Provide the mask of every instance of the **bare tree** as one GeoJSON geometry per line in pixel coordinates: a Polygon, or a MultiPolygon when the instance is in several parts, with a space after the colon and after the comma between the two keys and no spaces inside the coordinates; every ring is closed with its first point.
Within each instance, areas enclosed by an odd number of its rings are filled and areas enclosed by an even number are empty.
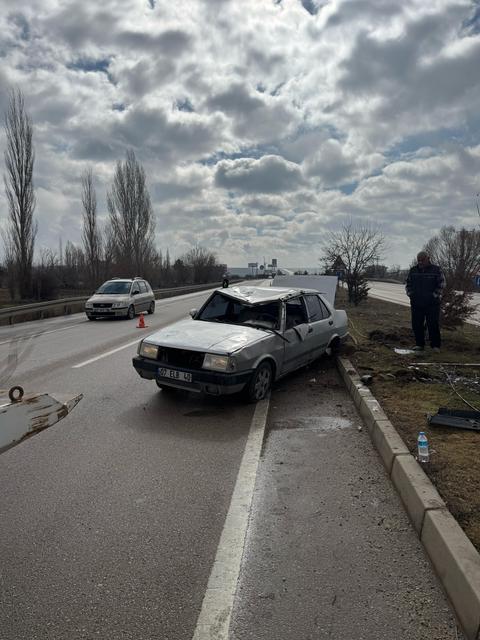
{"type": "Polygon", "coordinates": [[[59,260],[55,253],[49,249],[42,249],[40,255],[40,262],[33,268],[33,293],[36,299],[41,300],[50,300],[55,298],[61,285],[59,274],[59,260]]]}
{"type": "Polygon", "coordinates": [[[85,272],[85,255],[81,248],[77,246],[70,241],[67,241],[65,248],[65,257],[64,264],[62,268],[62,274],[63,286],[68,289],[79,289],[81,284],[82,276],[85,272]]]}
{"type": "Polygon", "coordinates": [[[4,177],[5,190],[9,209],[9,224],[7,231],[14,257],[16,273],[19,291],[21,298],[28,298],[32,291],[32,265],[37,225],[33,218],[35,203],[33,180],[34,155],[32,122],[25,110],[23,94],[19,89],[11,91],[10,98],[5,117],[4,126],[6,137],[6,149],[4,153],[6,170],[4,177]]]}
{"type": "Polygon", "coordinates": [[[93,287],[99,284],[101,254],[102,248],[102,242],[101,235],[97,220],[97,205],[92,168],[86,170],[82,176],[82,194],[83,216],[83,231],[82,235],[88,280],[88,284],[93,287]]]}
{"type": "Polygon", "coordinates": [[[133,150],[128,150],[125,163],[118,161],[111,190],[107,195],[107,202],[109,213],[109,220],[116,266],[119,271],[119,275],[143,275],[155,255],[154,238],[154,223],[152,206],[146,183],[145,172],[142,166],[137,161],[133,150]]]}
{"type": "Polygon", "coordinates": [[[103,261],[102,278],[109,279],[113,274],[113,268],[115,249],[115,245],[113,237],[113,233],[111,225],[107,224],[104,229],[103,242],[103,261]]]}
{"type": "Polygon", "coordinates": [[[381,257],[385,241],[384,237],[379,230],[366,223],[360,223],[356,225],[351,221],[342,226],[340,231],[329,233],[323,247],[323,259],[327,266],[334,264],[340,257],[345,267],[345,280],[347,284],[349,302],[357,304],[368,295],[368,288],[365,273],[366,269],[377,262],[381,257]]]}
{"type": "Polygon", "coordinates": [[[430,239],[424,248],[430,256],[432,261],[441,267],[447,280],[454,281],[458,289],[464,290],[468,292],[474,289],[474,277],[480,272],[480,231],[474,229],[468,230],[464,228],[457,230],[452,226],[445,226],[440,230],[439,234],[430,239]]]}
{"type": "Polygon", "coordinates": [[[215,254],[201,246],[196,245],[183,256],[183,262],[185,266],[190,269],[194,283],[205,283],[221,278],[220,270],[223,268],[218,263],[215,254]]]}
{"type": "Polygon", "coordinates": [[[1,231],[5,252],[5,258],[4,262],[6,273],[6,279],[10,297],[12,301],[15,299],[16,287],[16,269],[14,248],[10,237],[6,230],[2,227],[1,231]]]}
{"type": "Polygon", "coordinates": [[[480,231],[474,229],[470,230],[464,228],[457,230],[452,226],[445,226],[440,230],[439,234],[430,239],[423,249],[429,254],[432,261],[441,267],[446,279],[446,286],[442,295],[442,324],[448,328],[453,328],[460,325],[475,312],[475,307],[472,303],[472,293],[474,289],[474,278],[480,271],[480,231]]]}

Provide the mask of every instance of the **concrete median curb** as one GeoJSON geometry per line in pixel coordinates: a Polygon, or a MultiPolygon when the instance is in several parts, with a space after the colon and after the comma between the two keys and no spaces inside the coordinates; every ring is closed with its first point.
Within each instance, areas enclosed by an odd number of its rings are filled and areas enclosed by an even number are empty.
{"type": "Polygon", "coordinates": [[[480,640],[480,555],[448,510],[446,505],[421,467],[410,453],[402,439],[367,386],[363,384],[358,374],[348,359],[337,357],[338,369],[353,400],[368,429],[370,436],[391,479],[420,538],[455,612],[468,640],[480,640]]]}

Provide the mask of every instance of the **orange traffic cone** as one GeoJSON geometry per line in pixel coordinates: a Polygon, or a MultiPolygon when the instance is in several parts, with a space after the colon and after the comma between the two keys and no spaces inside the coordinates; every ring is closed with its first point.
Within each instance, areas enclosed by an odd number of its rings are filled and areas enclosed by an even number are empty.
{"type": "Polygon", "coordinates": [[[140,313],[138,322],[137,327],[141,329],[146,328],[146,326],[144,318],[144,312],[140,313]]]}

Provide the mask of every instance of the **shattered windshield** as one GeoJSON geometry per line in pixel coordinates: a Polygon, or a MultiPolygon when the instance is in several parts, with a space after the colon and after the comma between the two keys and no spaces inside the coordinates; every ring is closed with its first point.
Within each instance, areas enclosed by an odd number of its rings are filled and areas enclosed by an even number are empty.
{"type": "Polygon", "coordinates": [[[280,303],[277,301],[271,301],[263,303],[251,304],[247,304],[238,300],[234,300],[226,296],[221,293],[217,292],[211,298],[201,312],[197,319],[205,321],[252,326],[262,328],[278,330],[280,323],[280,303]]]}

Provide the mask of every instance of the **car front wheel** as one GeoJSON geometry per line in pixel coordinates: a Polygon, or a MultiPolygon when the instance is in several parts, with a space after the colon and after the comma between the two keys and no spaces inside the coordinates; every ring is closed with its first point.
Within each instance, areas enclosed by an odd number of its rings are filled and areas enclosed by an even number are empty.
{"type": "Polygon", "coordinates": [[[155,310],[155,302],[152,301],[150,304],[148,311],[149,314],[153,314],[155,310]]]}
{"type": "Polygon", "coordinates": [[[135,310],[133,305],[130,305],[127,312],[127,318],[129,319],[133,319],[135,315],[135,310]]]}
{"type": "Polygon", "coordinates": [[[269,362],[262,362],[254,372],[250,381],[246,389],[246,395],[249,402],[257,402],[265,398],[272,384],[273,374],[272,367],[269,362]]]}

